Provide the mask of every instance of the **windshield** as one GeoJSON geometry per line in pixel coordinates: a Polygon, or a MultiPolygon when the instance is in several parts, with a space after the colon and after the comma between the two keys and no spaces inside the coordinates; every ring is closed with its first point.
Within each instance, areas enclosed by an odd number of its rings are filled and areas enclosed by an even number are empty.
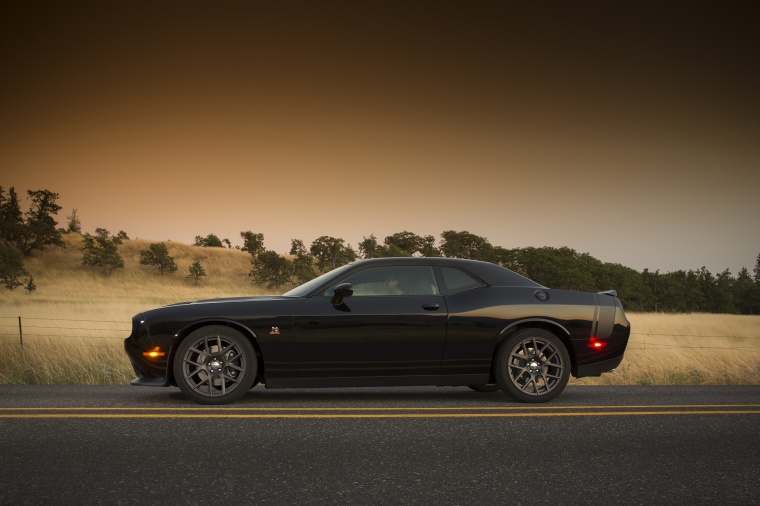
{"type": "Polygon", "coordinates": [[[338,275],[351,267],[351,263],[337,268],[330,271],[291,290],[283,294],[283,296],[302,297],[306,296],[328,280],[333,277],[338,275]]]}

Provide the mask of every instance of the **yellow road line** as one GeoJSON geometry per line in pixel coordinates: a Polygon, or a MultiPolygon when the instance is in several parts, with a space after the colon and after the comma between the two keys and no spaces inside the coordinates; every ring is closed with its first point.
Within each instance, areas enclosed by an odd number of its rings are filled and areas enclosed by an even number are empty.
{"type": "Polygon", "coordinates": [[[472,411],[481,410],[485,411],[496,410],[514,411],[537,410],[575,410],[614,409],[650,409],[719,408],[751,408],[760,407],[760,404],[676,404],[674,405],[636,405],[562,406],[477,406],[455,407],[276,407],[272,406],[264,407],[237,407],[215,406],[193,407],[54,407],[0,407],[0,411],[173,411],[314,411],[472,411]]]}
{"type": "Polygon", "coordinates": [[[103,413],[97,414],[57,413],[35,414],[0,414],[0,419],[43,419],[47,418],[64,419],[100,419],[104,418],[167,419],[171,418],[200,419],[341,419],[382,418],[493,418],[516,417],[571,417],[594,416],[632,416],[655,415],[697,415],[760,414],[760,410],[708,410],[696,411],[614,411],[606,412],[596,411],[584,412],[536,413],[532,412],[524,413],[418,413],[354,414],[237,414],[233,413],[227,414],[214,413],[198,414],[182,414],[176,413],[154,414],[139,413],[127,414],[113,414],[103,413]]]}

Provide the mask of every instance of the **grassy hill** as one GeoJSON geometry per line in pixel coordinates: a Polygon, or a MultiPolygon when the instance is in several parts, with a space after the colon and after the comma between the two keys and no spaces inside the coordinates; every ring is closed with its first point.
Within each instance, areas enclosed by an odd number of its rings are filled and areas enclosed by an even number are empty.
{"type": "Polygon", "coordinates": [[[33,276],[38,289],[31,297],[21,290],[1,292],[0,299],[3,303],[28,302],[32,300],[42,302],[101,302],[105,299],[112,301],[143,301],[152,305],[203,297],[268,293],[258,287],[252,286],[248,274],[251,269],[250,254],[238,250],[222,248],[202,248],[174,242],[166,242],[169,253],[175,259],[178,269],[175,273],[160,275],[156,268],[139,264],[140,251],[146,249],[154,241],[138,240],[126,240],[118,247],[125,264],[124,269],[117,269],[107,278],[99,270],[82,265],[82,236],[78,234],[64,234],[64,247],[50,247],[40,252],[35,252],[25,259],[25,268],[33,276]],[[196,287],[187,277],[189,265],[198,260],[207,274],[196,287]]]}

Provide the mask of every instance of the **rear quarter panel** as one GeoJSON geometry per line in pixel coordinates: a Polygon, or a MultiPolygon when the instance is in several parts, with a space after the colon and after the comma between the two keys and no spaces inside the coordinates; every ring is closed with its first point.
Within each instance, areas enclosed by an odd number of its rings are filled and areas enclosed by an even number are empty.
{"type": "MultiPolygon", "coordinates": [[[[502,340],[522,323],[549,329],[563,340],[575,363],[579,355],[576,350],[585,347],[592,332],[595,320],[598,316],[597,295],[592,293],[529,287],[484,287],[446,296],[449,312],[449,323],[442,366],[442,373],[470,374],[482,373],[484,368],[490,369],[495,351],[502,340]],[[535,297],[538,290],[548,294],[548,298],[543,301],[535,297]]],[[[615,306],[613,301],[611,308],[614,315],[615,306]]]]}

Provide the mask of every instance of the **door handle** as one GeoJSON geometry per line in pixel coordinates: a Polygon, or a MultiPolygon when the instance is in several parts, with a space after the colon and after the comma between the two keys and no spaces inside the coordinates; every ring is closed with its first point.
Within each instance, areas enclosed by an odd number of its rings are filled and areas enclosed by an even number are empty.
{"type": "Polygon", "coordinates": [[[421,306],[424,310],[431,311],[438,310],[440,306],[437,304],[422,304],[422,306],[421,306]]]}

